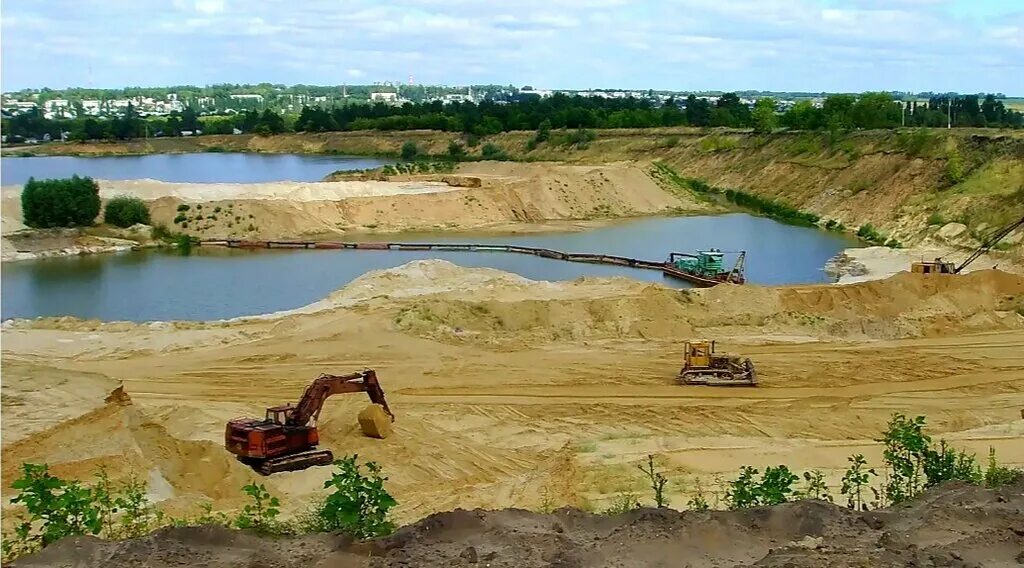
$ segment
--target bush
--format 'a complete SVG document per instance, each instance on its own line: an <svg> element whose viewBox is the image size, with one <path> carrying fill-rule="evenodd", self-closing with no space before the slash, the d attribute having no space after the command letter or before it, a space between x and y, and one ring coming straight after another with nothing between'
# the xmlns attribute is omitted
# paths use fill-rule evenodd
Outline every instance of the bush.
<svg viewBox="0 0 1024 568"><path fill-rule="evenodd" d="M954 185L960 183L966 179L968 171L960 154L955 150L950 152L947 160L945 172L945 180L950 185Z"/></svg>
<svg viewBox="0 0 1024 568"><path fill-rule="evenodd" d="M749 209L785 223L804 226L815 226L820 219L818 215L797 209L783 202L760 197L756 195L737 190L728 189L723 192L727 200L741 207Z"/></svg>
<svg viewBox="0 0 1024 568"><path fill-rule="evenodd" d="M396 526L389 520L389 512L397 503L384 487L383 483L388 478L381 476L381 467L372 461L365 464L368 473L364 475L357 461L358 455L354 455L334 461L337 471L324 484L324 489L334 489L324 500L318 514L320 525L324 531L341 531L355 538L370 538L390 534Z"/></svg>
<svg viewBox="0 0 1024 568"><path fill-rule="evenodd" d="M863 454L858 454L847 458L851 465L846 471L842 479L841 494L847 497L847 506L851 509L859 511L867 510L866 492L871 491L877 501L879 497L878 491L870 486L871 478L878 476L874 469L866 467L866 460Z"/></svg>
<svg viewBox="0 0 1024 568"><path fill-rule="evenodd" d="M176 210L179 212L183 212L187 211L191 208L190 205L182 203L178 205Z"/></svg>
<svg viewBox="0 0 1024 568"><path fill-rule="evenodd" d="M567 140L567 145L574 146L580 149L585 149L590 145L588 144L597 138L597 134L591 130L579 128L570 135Z"/></svg>
<svg viewBox="0 0 1024 568"><path fill-rule="evenodd" d="M995 449L990 446L988 464L983 476L983 482L986 487L993 488L1016 483L1024 478L1024 470L1013 468L1008 468L1004 466L999 466L996 459Z"/></svg>
<svg viewBox="0 0 1024 568"><path fill-rule="evenodd" d="M401 148L401 156L403 160L410 161L415 159L419 154L419 150L415 142L411 141L406 141Z"/></svg>
<svg viewBox="0 0 1024 568"><path fill-rule="evenodd" d="M774 505L786 502L796 493L791 485L799 479L784 464L776 467L770 466L766 468L760 479L755 479L758 470L749 466L742 466L739 478L730 483L730 490L726 493L730 509L737 509L757 506Z"/></svg>
<svg viewBox="0 0 1024 568"><path fill-rule="evenodd" d="M609 507L602 511L604 515L618 515L640 508L640 504L635 494L628 492L619 492L613 499Z"/></svg>
<svg viewBox="0 0 1024 568"><path fill-rule="evenodd" d="M113 198L106 203L104 210L104 218L105 222L122 228L129 227L138 223L145 224L150 224L150 214L148 208L144 202L139 198L127 196L120 196Z"/></svg>
<svg viewBox="0 0 1024 568"><path fill-rule="evenodd" d="M280 512L280 503L278 498L271 496L263 484L250 483L242 488L243 492L251 498L251 503L245 505L234 521L234 525L240 529L252 529L258 532L267 533L281 533L281 526L276 519Z"/></svg>
<svg viewBox="0 0 1024 568"><path fill-rule="evenodd" d="M932 212L929 216L926 223L930 226L938 226L945 225L946 221L942 215L937 212Z"/></svg>
<svg viewBox="0 0 1024 568"><path fill-rule="evenodd" d="M448 146L448 154L451 159L455 160L459 160L464 158L466 154L465 148L459 143L455 141L451 141Z"/></svg>
<svg viewBox="0 0 1024 568"><path fill-rule="evenodd" d="M866 223L858 228L856 235L862 239L875 244L884 244L887 240L886 236L876 230L870 223Z"/></svg>
<svg viewBox="0 0 1024 568"><path fill-rule="evenodd" d="M492 143L488 142L481 148L481 154L484 159L491 160L504 160L508 159L507 154L498 146Z"/></svg>
<svg viewBox="0 0 1024 568"><path fill-rule="evenodd" d="M75 176L70 178L38 180L30 178L24 186L21 196L22 211L25 224L35 228L70 227L91 225L100 212L99 186L92 178Z"/></svg>

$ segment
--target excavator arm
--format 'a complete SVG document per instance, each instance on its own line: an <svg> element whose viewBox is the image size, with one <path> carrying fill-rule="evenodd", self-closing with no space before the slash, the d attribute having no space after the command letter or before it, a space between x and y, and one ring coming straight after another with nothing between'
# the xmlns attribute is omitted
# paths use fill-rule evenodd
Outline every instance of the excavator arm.
<svg viewBox="0 0 1024 568"><path fill-rule="evenodd" d="M375 371L367 369L361 372L338 376L334 375L323 374L307 387L303 395L288 417L287 422L289 426L304 426L316 422L327 398L335 394L366 392L372 402L381 406L394 421L394 416L387 404L384 393L377 379Z"/></svg>
<svg viewBox="0 0 1024 568"><path fill-rule="evenodd" d="M1021 219L1002 228L997 230L977 249L954 270L955 273L959 273L983 254L989 250L1018 227L1024 225L1024 216Z"/></svg>

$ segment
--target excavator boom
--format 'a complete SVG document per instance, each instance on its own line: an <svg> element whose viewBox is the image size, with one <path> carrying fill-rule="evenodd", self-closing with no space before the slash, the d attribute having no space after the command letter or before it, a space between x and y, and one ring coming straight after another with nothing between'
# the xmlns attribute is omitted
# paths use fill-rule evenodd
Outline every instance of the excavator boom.
<svg viewBox="0 0 1024 568"><path fill-rule="evenodd" d="M339 376L337 375L322 374L308 387L288 417L287 422L288 426L300 426L315 425L324 403L329 396L336 394L366 392L372 403L382 406L393 421L394 416L387 404L383 390L380 386L375 371L371 370Z"/></svg>
<svg viewBox="0 0 1024 568"><path fill-rule="evenodd" d="M983 242L981 246L977 249L955 269L954 273L959 273L983 254L989 250L1018 227L1024 225L1024 216L1019 220L993 232L991 236Z"/></svg>

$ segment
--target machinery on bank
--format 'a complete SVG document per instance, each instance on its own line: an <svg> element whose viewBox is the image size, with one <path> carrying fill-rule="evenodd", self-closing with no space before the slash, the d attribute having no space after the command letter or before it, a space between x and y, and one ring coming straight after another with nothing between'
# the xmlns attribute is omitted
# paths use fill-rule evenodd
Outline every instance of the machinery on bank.
<svg viewBox="0 0 1024 568"><path fill-rule="evenodd" d="M930 274L958 274L1017 228L1024 225L1024 216L1017 221L997 229L987 237L979 247L975 250L958 266L952 262L937 258L932 261L920 261L911 263L911 273Z"/></svg>
<svg viewBox="0 0 1024 568"><path fill-rule="evenodd" d="M373 370L364 371L341 376L322 374L307 387L296 405L288 404L266 408L265 418L237 418L227 422L225 434L225 448L260 474L267 475L284 471L299 470L332 463L334 458L330 450L318 449L319 439L317 421L325 401L331 395L366 392L371 403L358 417L364 435L384 439L390 432L390 423L394 421L394 416L387 404L384 393Z"/></svg>
<svg viewBox="0 0 1024 568"><path fill-rule="evenodd" d="M684 342L683 366L678 375L678 383L688 385L729 386L756 386L757 382L756 372L751 359L732 354L720 354L715 352L715 341L699 340Z"/></svg>

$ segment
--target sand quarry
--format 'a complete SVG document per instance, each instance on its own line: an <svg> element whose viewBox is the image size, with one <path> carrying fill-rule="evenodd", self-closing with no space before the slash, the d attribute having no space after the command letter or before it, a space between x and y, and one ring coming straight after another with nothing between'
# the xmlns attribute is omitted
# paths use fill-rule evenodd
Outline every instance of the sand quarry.
<svg viewBox="0 0 1024 568"><path fill-rule="evenodd" d="M894 411L928 415L930 433L984 456L991 445L1008 465L1024 465L1024 277L988 269L954 277L923 277L903 272L885 280L852 284L781 287L728 286L682 292L626 279L586 279L562 283L536 282L491 269L469 269L434 260L367 274L314 305L295 312L224 322L105 323L64 318L5 322L2 332L2 461L5 501L14 494L7 486L23 462L47 462L56 475L86 479L102 465L117 479L133 472L148 479L151 497L171 513L196 512L203 502L225 511L240 507L240 486L258 477L222 449L225 421L299 398L304 387L321 372L343 373L368 367L376 369L397 417L394 436L382 441L361 436L355 417L368 401L356 395L329 398L320 420L321 444L339 454L356 453L383 465L403 523L455 508L571 506L600 510L623 490L647 494L635 465L655 453L670 479L670 503L681 508L698 481L714 495L717 477L733 478L741 465L787 464L796 471L821 467L834 487L850 454L861 452L880 465L880 448L872 441ZM676 386L682 340L693 337L718 338L720 347L752 357L762 385L751 390ZM286 514L302 509L319 493L329 467L260 478L283 501Z"/></svg>

